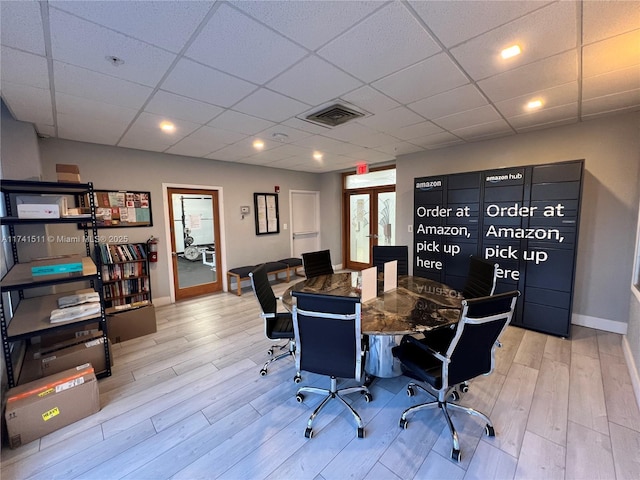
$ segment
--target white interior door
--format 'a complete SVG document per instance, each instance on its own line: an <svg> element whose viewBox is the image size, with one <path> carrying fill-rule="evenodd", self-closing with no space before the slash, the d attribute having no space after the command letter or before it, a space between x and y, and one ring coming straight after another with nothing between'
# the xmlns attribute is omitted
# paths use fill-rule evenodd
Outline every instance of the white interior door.
<svg viewBox="0 0 640 480"><path fill-rule="evenodd" d="M319 192L311 191L290 191L290 197L291 213L292 257L300 257L302 253L320 250L320 231Z"/></svg>

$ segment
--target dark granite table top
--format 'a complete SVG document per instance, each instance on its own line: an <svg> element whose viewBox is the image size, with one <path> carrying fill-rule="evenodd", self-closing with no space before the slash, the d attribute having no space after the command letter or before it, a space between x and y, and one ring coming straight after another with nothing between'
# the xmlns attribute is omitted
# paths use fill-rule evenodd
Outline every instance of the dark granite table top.
<svg viewBox="0 0 640 480"><path fill-rule="evenodd" d="M381 334L390 335L420 332L456 323L460 317L462 296L459 292L441 283L420 277L406 276L399 276L397 289L384 293L380 293L377 297L362 304L362 332L369 335ZM292 310L292 290L329 295L359 297L360 293L356 288L358 272L318 276L302 281L289 288L283 296L283 302L288 309ZM382 282L379 282L378 292L382 292Z"/></svg>

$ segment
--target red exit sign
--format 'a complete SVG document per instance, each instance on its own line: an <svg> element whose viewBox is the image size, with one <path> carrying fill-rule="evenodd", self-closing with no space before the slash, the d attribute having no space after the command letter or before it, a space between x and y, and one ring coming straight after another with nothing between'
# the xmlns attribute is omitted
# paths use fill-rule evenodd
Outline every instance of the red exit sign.
<svg viewBox="0 0 640 480"><path fill-rule="evenodd" d="M359 163L358 163L356 167L356 172L358 175L365 174L369 173L369 168L367 163L363 162Z"/></svg>

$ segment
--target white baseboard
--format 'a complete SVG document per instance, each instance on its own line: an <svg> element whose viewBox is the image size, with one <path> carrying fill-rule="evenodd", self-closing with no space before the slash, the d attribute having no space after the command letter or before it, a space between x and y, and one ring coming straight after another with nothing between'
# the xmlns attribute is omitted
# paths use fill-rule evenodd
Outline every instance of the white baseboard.
<svg viewBox="0 0 640 480"><path fill-rule="evenodd" d="M631 352L630 347L627 336L625 335L622 340L622 347L625 359L629 372L633 389L639 409L640 409L640 374L634 360L633 356Z"/></svg>
<svg viewBox="0 0 640 480"><path fill-rule="evenodd" d="M152 302L155 306L159 306L170 305L171 303L171 298L170 296L166 296L164 297L154 297Z"/></svg>
<svg viewBox="0 0 640 480"><path fill-rule="evenodd" d="M576 314L572 314L572 324L578 325L586 327L623 335L626 335L627 331L627 324L622 322L618 322L602 318Z"/></svg>

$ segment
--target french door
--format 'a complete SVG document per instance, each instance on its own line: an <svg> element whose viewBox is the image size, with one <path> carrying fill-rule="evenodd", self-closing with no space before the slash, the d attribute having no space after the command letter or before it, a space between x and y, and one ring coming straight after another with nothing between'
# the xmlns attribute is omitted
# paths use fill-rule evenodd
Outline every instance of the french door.
<svg viewBox="0 0 640 480"><path fill-rule="evenodd" d="M179 300L222 290L221 257L219 245L220 233L218 191L181 188L167 188L168 198L171 241L171 251L174 280L175 299Z"/></svg>
<svg viewBox="0 0 640 480"><path fill-rule="evenodd" d="M395 245L395 209L396 203L395 184L386 186L367 188L346 191L344 195L345 243L345 268L359 270L372 266L372 250L374 245Z"/></svg>

